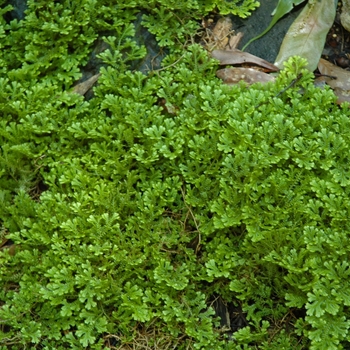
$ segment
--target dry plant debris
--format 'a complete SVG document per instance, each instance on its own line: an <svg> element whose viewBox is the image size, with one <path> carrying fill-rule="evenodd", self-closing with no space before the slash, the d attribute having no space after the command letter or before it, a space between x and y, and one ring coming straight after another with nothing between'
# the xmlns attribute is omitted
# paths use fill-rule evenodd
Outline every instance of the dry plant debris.
<svg viewBox="0 0 350 350"><path fill-rule="evenodd" d="M204 47L210 52L216 49L220 49L224 50L228 47L236 47L238 44L242 35L242 33L235 34L235 32L232 28L232 22L229 17L225 17L218 20L215 25L212 19L204 20L202 21L202 25L205 30L201 38L201 42Z"/></svg>
<svg viewBox="0 0 350 350"><path fill-rule="evenodd" d="M349 71L337 66L326 60L321 58L318 65L318 69L323 76L317 79L323 81L333 89L335 94L338 98L337 103L339 104L343 102L350 102L350 71Z"/></svg>
<svg viewBox="0 0 350 350"><path fill-rule="evenodd" d="M315 85L320 86L326 84L330 86L338 98L337 103L350 102L350 72L347 70L333 64L323 58L319 59L322 50L325 44L327 31L332 32L329 28L334 20L334 7L329 13L325 14L323 9L329 5L327 0L322 0L321 4L313 4L305 7L304 10L291 27L281 47L279 55L276 60L276 65L270 63L258 57L237 49L237 47L243 35L242 33L235 33L232 29L232 22L228 17L220 19L215 25L212 21L202 22L205 29L205 35L203 38L203 44L210 53L210 56L220 61L220 65L232 65L217 71L217 75L225 84L232 85L244 81L249 85L257 82L264 83L274 80L274 76L267 73L278 71L287 57L297 54L307 59L311 63L310 70L314 70L317 64L322 77L315 79ZM294 2L288 5L287 13L292 9ZM317 48L311 49L315 46L310 45L310 40L317 45ZM341 61L349 62L348 56ZM337 64L341 65L340 60L336 60ZM266 31L254 39L261 37L267 30ZM328 38L326 46L329 41L330 34L328 34ZM297 51L295 46L299 48ZM349 67L348 63L345 67Z"/></svg>
<svg viewBox="0 0 350 350"><path fill-rule="evenodd" d="M222 79L225 84L232 85L238 84L240 81L244 81L249 84L252 84L257 82L266 83L264 82L274 81L274 77L268 74L258 70L250 68L238 67L239 68L230 67L218 70L216 74L220 79Z"/></svg>
<svg viewBox="0 0 350 350"><path fill-rule="evenodd" d="M218 59L221 65L240 64L245 64L247 63L256 65L264 68L268 71L274 72L279 71L279 68L265 60L253 55L246 52L243 52L237 49L230 50L214 50L211 54L212 57Z"/></svg>
<svg viewBox="0 0 350 350"><path fill-rule="evenodd" d="M92 88L92 87L97 81L101 74L99 73L94 75L85 81L74 86L72 92L82 95L82 96L85 95L88 90Z"/></svg>
<svg viewBox="0 0 350 350"><path fill-rule="evenodd" d="M274 80L274 77L265 72L275 72L279 70L276 66L258 57L243 51L236 49L243 35L242 33L236 33L232 29L232 22L229 16L218 20L215 25L209 20L201 22L205 29L205 33L202 38L202 45L210 52L211 56L219 61L220 65L245 65L242 67L231 67L218 70L216 75L226 84L232 85L237 84L241 81L245 81L249 85L258 82L263 83Z"/></svg>

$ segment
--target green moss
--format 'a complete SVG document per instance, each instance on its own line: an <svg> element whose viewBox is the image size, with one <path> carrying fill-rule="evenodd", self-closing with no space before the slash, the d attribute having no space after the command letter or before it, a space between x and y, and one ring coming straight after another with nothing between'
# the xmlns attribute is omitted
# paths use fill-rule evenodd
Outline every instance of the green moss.
<svg viewBox="0 0 350 350"><path fill-rule="evenodd" d="M305 60L291 59L274 84L228 87L215 77L217 65L199 45L191 45L180 55L178 46L170 45L171 54L163 61L164 70L147 75L127 70L129 60L140 58L145 52L131 40L133 32L129 24L136 12L136 3L107 7L107 2L85 1L86 18L78 18L80 12L69 5L34 1L28 3L27 19L19 22L2 23L6 36L1 54L0 107L2 113L0 131L0 217L3 237L11 238L17 247L14 256L6 249L1 249L0 342L3 348L43 347L53 349L109 348L113 338L118 344L147 345L151 348L204 349L289 349L340 349L346 340L349 326L348 263L349 172L348 167L350 136L349 108L337 106L332 91L314 87L311 74L304 70ZM79 67L85 64L97 34L113 29L115 34L106 36L110 49L99 55L104 63L94 97L87 102L82 96L67 92L79 75ZM226 339L220 330L210 302L217 295L243 309L248 324L232 335L234 341ZM200 5L187 1L182 10ZM205 10L211 10L218 4L212 1Z"/></svg>

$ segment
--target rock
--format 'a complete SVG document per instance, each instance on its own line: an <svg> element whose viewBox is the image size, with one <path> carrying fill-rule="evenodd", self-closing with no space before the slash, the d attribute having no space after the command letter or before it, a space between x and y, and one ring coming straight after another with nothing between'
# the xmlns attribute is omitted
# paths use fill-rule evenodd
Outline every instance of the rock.
<svg viewBox="0 0 350 350"><path fill-rule="evenodd" d="M25 15L25 13L24 13L27 8L27 0L8 0L7 4L13 6L13 10L6 14L5 17L5 18L8 23L13 20L15 19L20 20L24 19Z"/></svg>

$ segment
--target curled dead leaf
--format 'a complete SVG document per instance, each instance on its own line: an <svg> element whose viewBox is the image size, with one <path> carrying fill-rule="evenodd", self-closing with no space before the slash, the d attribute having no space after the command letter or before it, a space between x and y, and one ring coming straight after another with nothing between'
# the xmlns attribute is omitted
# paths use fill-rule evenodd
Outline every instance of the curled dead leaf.
<svg viewBox="0 0 350 350"><path fill-rule="evenodd" d="M279 71L279 68L272 64L258 57L253 55L246 52L241 51L237 49L231 50L214 50L211 54L212 57L220 61L220 65L240 64L249 63L257 65L265 68L273 72Z"/></svg>
<svg viewBox="0 0 350 350"><path fill-rule="evenodd" d="M100 76L101 74L99 73L91 77L85 81L74 86L72 92L79 94L83 96L96 82Z"/></svg>

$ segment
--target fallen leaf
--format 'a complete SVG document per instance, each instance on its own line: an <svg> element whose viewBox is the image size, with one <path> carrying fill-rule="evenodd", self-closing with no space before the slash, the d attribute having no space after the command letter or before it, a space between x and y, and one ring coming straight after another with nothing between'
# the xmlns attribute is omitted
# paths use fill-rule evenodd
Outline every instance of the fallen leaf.
<svg viewBox="0 0 350 350"><path fill-rule="evenodd" d="M253 55L246 52L243 52L237 49L231 50L214 50L211 54L212 57L219 60L221 65L240 64L249 63L258 65L267 69L274 72L279 70L279 68L272 64L258 57Z"/></svg>
<svg viewBox="0 0 350 350"><path fill-rule="evenodd" d="M342 25L346 30L350 32L350 2L347 0L343 0L342 3L342 7L340 17L340 21Z"/></svg>
<svg viewBox="0 0 350 350"><path fill-rule="evenodd" d="M350 72L344 69L337 66L326 60L321 58L319 61L318 68L321 74L326 76L322 78L324 79L328 85L334 89L336 88L344 90L350 90Z"/></svg>
<svg viewBox="0 0 350 350"><path fill-rule="evenodd" d="M316 68L322 53L326 39L327 34L335 19L337 1L333 0L310 0L289 29L283 41L275 63L279 68L283 68L283 62L287 61L292 56L300 56L308 60L307 70L314 71Z"/></svg>
<svg viewBox="0 0 350 350"><path fill-rule="evenodd" d="M246 81L249 85L257 82L264 83L271 81L274 81L274 77L266 73L250 68L232 67L228 67L230 68L221 69L216 72L216 76L223 80L224 84L233 85L238 83L241 81Z"/></svg>
<svg viewBox="0 0 350 350"><path fill-rule="evenodd" d="M333 89L334 93L337 97L337 103L340 104L344 102L350 102L350 72L335 65L321 58L318 65L319 72L325 76L320 77Z"/></svg>
<svg viewBox="0 0 350 350"><path fill-rule="evenodd" d="M100 76L102 74L98 73L85 81L74 86L72 92L82 95L86 95L85 94L96 82Z"/></svg>
<svg viewBox="0 0 350 350"><path fill-rule="evenodd" d="M337 97L337 104L342 104L340 103L346 102L350 103L350 90L344 90L337 88L335 88L334 91L334 93Z"/></svg>

